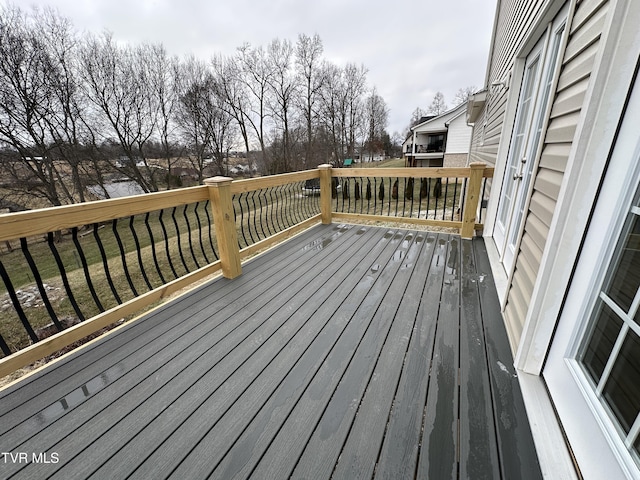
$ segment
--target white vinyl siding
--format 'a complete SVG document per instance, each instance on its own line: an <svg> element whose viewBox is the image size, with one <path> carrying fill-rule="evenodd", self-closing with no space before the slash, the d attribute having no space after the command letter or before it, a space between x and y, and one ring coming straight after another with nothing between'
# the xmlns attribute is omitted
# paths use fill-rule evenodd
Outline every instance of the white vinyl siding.
<svg viewBox="0 0 640 480"><path fill-rule="evenodd" d="M588 85L604 24L607 8L607 0L584 0L578 3L571 27L570 37L564 55L562 68L546 134L542 153L535 180L527 218L504 313L507 324L512 335L511 341L517 346L519 341L532 293L549 230L554 213L563 176L581 114Z"/></svg>
<svg viewBox="0 0 640 480"><path fill-rule="evenodd" d="M495 81L503 81L513 67L517 52L521 49L530 29L534 27L534 20L546 3L544 0L519 0L500 2L500 11L498 12L496 34L488 77L488 86ZM485 111L475 123L473 142L470 151L470 162L485 162L491 166L495 165L502 136L509 136L511 132L503 132L503 126L509 90L504 88L489 87Z"/></svg>
<svg viewBox="0 0 640 480"><path fill-rule="evenodd" d="M463 114L450 121L447 134L446 149L445 153L450 154L468 153L471 137L471 128L466 123L465 115Z"/></svg>

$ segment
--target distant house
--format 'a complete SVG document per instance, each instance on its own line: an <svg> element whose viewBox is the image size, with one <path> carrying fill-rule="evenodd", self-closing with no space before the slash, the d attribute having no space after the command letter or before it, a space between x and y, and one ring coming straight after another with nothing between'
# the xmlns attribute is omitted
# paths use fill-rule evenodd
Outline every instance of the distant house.
<svg viewBox="0 0 640 480"><path fill-rule="evenodd" d="M403 144L403 154L407 166L427 167L451 167L466 166L472 131L466 120L466 104L462 104L440 115L432 117L426 117L419 123L411 128L411 133Z"/></svg>
<svg viewBox="0 0 640 480"><path fill-rule="evenodd" d="M578 478L591 479L640 479L640 135L637 130L640 123L640 3L636 0L498 0L484 88L468 101L467 121L474 124L469 160L495 166L484 226L485 239L502 304L503 319L508 332L543 471L549 479Z"/></svg>

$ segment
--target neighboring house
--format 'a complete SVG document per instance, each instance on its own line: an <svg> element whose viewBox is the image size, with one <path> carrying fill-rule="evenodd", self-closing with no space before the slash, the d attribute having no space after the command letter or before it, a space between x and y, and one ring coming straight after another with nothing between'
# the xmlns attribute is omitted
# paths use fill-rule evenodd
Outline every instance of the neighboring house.
<svg viewBox="0 0 640 480"><path fill-rule="evenodd" d="M466 166L472 132L472 128L467 124L466 115L466 104L462 104L440 115L433 117L426 117L419 123L411 128L411 133L403 144L403 152L407 166L429 167L453 167Z"/></svg>
<svg viewBox="0 0 640 480"><path fill-rule="evenodd" d="M498 0L484 90L473 96L467 106L467 120L475 126L468 160L485 162L496 167L487 208L484 233L502 302L503 312L541 461L548 478L575 478L572 457L584 479L640 478L640 129L640 84L637 80L640 51L640 3L636 0Z"/></svg>

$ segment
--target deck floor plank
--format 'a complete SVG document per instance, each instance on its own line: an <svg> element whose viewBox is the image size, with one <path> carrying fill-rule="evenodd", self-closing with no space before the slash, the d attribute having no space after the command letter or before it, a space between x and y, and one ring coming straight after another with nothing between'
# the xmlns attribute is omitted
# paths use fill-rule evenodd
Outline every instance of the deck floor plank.
<svg viewBox="0 0 640 480"><path fill-rule="evenodd" d="M171 320L191 304L199 304L201 309L215 308L215 304L206 302L210 292L201 287L169 304L159 314L147 316L129 327L114 334L90 351L79 352L77 358L83 360L73 362L63 360L34 376L33 380L41 376L37 383L32 381L0 392L0 400L4 406L0 415L0 435L26 420L21 416L30 411L38 411L50 405L52 398L62 398L69 394L68 384L84 384L103 374L113 365L122 364L127 370L127 362L137 366L140 358L144 358L143 345L136 341L140 337L140 333L152 328L154 335L144 337L153 350L159 349L158 339L169 331L178 329L181 325L177 325ZM344 232L339 226L325 230L321 236L315 236L308 232L295 239L300 245L310 241L309 249L327 242ZM254 269L270 265L279 265L287 258L293 262L302 252L297 251L293 244L294 255L288 256L286 252L282 252L276 258L259 257L244 268ZM219 304L223 304L227 295L233 292L235 285L228 283L220 286L215 299ZM255 276L249 275L240 278L239 283L249 283L259 288L267 271ZM134 353L139 358L130 358ZM176 334L181 335L179 329Z"/></svg>
<svg viewBox="0 0 640 480"><path fill-rule="evenodd" d="M376 363L352 426L333 474L336 478L365 479L372 478L387 424L402 371L407 350L414 330L426 277L422 273L428 271L432 257L434 244L425 242L427 234L416 233L416 238L403 261L403 269L409 270L410 277L403 291L394 292L400 299L397 309L392 315L393 321L392 328Z"/></svg>
<svg viewBox="0 0 640 480"><path fill-rule="evenodd" d="M444 273L446 249L441 248L446 240L439 242L437 234L428 234L427 243L430 247L431 255L423 290L419 292L420 296L413 334L403 361L403 368L393 405L389 417L387 430L381 448L375 473L375 478L384 479L412 478L415 472L421 439L424 408L426 401L434 344Z"/></svg>
<svg viewBox="0 0 640 480"><path fill-rule="evenodd" d="M341 288L342 296L338 300L342 304L329 306L330 311L307 310L303 315L313 312L318 319L326 318L326 326L303 353L290 371L283 378L276 368L274 381L279 380L278 387L259 408L248 408L249 412L255 415L240 433L234 445L215 465L212 478L242 478L248 474L282 426L290 419L294 420L296 434L308 435L312 431L304 429L304 425L320 415L349 360L362 337L363 324L370 321L372 312L379 304L382 293L392 272L382 268L372 273L372 268L377 261L384 266L392 258L401 239L396 237L396 232L389 232L389 238L385 239L382 251L373 253L367 263L360 268L360 281L351 283L351 288ZM229 432L228 423L238 417L235 410L226 421L216 426L199 445L199 449L193 451L192 460L184 463L185 469L175 472L180 476L190 477L194 463L203 458L207 458L211 442L219 442L221 432ZM239 402L238 406L245 410L247 402Z"/></svg>
<svg viewBox="0 0 640 480"><path fill-rule="evenodd" d="M395 251L391 261L385 265L388 275L381 285L380 300L372 315L368 315L371 319L339 382L316 425L292 474L294 478L329 478L339 457L366 388L376 365L380 360L380 353L388 340L392 323L411 276L412 269L406 268L408 262L413 262L422 249L423 242L416 243L417 234L409 233L401 241ZM290 448L281 449L272 459L273 468L281 467L288 459L290 450L298 443L290 437L290 433L285 431L277 443L278 446L290 444ZM288 425L296 425L297 414L288 420ZM286 476L290 473L285 470Z"/></svg>
<svg viewBox="0 0 640 480"><path fill-rule="evenodd" d="M108 462L104 468L114 463L114 468L132 470L138 467L139 460L151 449L183 421L184 416L197 412L203 402L212 393L226 393L225 399L234 399L234 392L225 382L237 380L247 381L248 376L234 375L261 345L256 339L269 339L285 322L273 314L290 305L292 300L303 302L304 296L296 297L300 289L307 288L313 290L319 286L322 276L315 276L311 281L317 283L310 287L298 281L295 288L279 285L283 290L276 290L267 302L255 306L248 295L249 289L236 288L232 312L222 311L223 324L237 326L230 335L224 337L220 343L196 335L201 351L196 351L195 361L171 363L181 366L181 370L173 375L168 383L148 382L152 391L148 399L143 395L133 411L125 397L119 405L111 405L110 409L120 412L125 408L132 411L131 421L119 421L110 435L94 440L105 428L104 424L94 423L88 436L92 441L91 448L101 452L101 459ZM318 255L315 249L310 250L306 267L309 263L320 271L329 268L338 269L331 257L332 249L327 247L323 255ZM139 451L140 455L127 457L127 461L109 462L109 458L126 447L130 451ZM244 369L257 371L256 366L268 361L271 354L268 349L262 349L258 352L265 357L253 358L253 366ZM80 455L76 467L82 472L90 467L84 465ZM71 473L73 465L60 472L63 477ZM331 247L350 248L348 243L340 244L336 242ZM103 423L113 415L106 415L99 419ZM178 349L191 353L191 349L183 349L178 345ZM120 413L123 420L128 416Z"/></svg>
<svg viewBox="0 0 640 480"><path fill-rule="evenodd" d="M254 329L261 326L262 320L259 315L254 322L246 322L249 310L254 313L262 305L251 302L249 306L236 302L229 303L226 309L215 311L220 321L207 324L208 314L202 319L195 315L188 316L189 323L195 321L208 329L210 338L198 329L189 330L191 336L173 344L170 351L180 352L179 358L172 357L166 367L158 360L150 362L150 366L157 365L159 376L153 375L147 377L131 391L125 391L125 395L116 396L117 402L110 398L117 395L119 384L95 396L68 414L61 428L48 429L46 433L52 437L49 441L41 436L33 438L24 448L31 448L35 445L43 445L60 450L61 454L68 451L71 459L107 431L111 433L106 437L113 444L120 446L137 431L146 427L157 408L161 408L191 387L194 380L209 370L211 364L224 359L231 351L236 364L245 358L243 351L233 351L239 345L244 347L243 342ZM273 295L260 297L260 301L270 301L275 298L279 303L273 307L273 312L286 303L289 297ZM328 256L317 256L314 249L307 250L308 256L318 261L323 258L325 266L334 263L330 256L331 250L327 248ZM233 291L237 294L232 298L227 298L226 302L238 297L246 302L251 300L238 284ZM75 429L81 427L81 435L70 435ZM108 457L109 450L100 449L101 455ZM130 377L131 382L137 382L139 373ZM238 318L237 323L229 316L234 312ZM218 325L224 326L224 331L219 333ZM221 335L224 340L223 344L217 344ZM123 421L132 415L133 421ZM149 404L160 406L150 409ZM171 392L165 395L158 394L166 391ZM194 368L186 370L192 363ZM118 418L118 422L113 422L114 417ZM291 297L296 296L292 289ZM229 330L232 334L225 336ZM233 372L231 367L227 374ZM221 279L223 283L231 283Z"/></svg>
<svg viewBox="0 0 640 480"><path fill-rule="evenodd" d="M462 243L461 279L460 368L460 478L491 479L500 477L498 456L491 399L491 390L487 368L485 340L477 285L478 279L471 242Z"/></svg>
<svg viewBox="0 0 640 480"><path fill-rule="evenodd" d="M433 356L431 363L431 377L428 387L426 404L424 411L422 443L418 459L417 478L436 478L441 479L458 478L458 436L459 392L458 386L459 358L459 288L460 280L453 262L459 260L459 240L449 240L439 237L437 246L438 256L443 263L444 272Z"/></svg>
<svg viewBox="0 0 640 480"><path fill-rule="evenodd" d="M492 388L492 398L502 478L517 478L531 480L542 480L542 475L539 466L517 377L517 373L513 364L510 345L502 321L501 310L484 241L473 240L473 249L478 277L478 287L486 345L488 370Z"/></svg>
<svg viewBox="0 0 640 480"><path fill-rule="evenodd" d="M2 451L57 452L60 463L0 464L0 478L269 478L510 478L541 479L541 475L482 239L462 241L459 236L376 227L333 224L314 227L243 265L243 275L233 280L216 278L0 393L0 447Z"/></svg>

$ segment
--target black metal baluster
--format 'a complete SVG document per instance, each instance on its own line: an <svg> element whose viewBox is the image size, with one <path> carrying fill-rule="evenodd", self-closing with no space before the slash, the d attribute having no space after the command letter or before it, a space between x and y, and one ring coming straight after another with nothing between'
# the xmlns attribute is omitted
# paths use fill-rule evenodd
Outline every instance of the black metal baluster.
<svg viewBox="0 0 640 480"><path fill-rule="evenodd" d="M184 205L183 212L183 216L184 216L187 228L188 240L189 247L192 259L199 270L200 265L197 259L194 251L192 237L191 228L187 213L188 205Z"/></svg>
<svg viewBox="0 0 640 480"><path fill-rule="evenodd" d="M47 242L56 262L65 290L67 296L79 320L84 322L85 318L79 307L71 289L63 262L62 261L55 245L53 232L48 232L47 237Z"/></svg>
<svg viewBox="0 0 640 480"><path fill-rule="evenodd" d="M255 190L251 192L251 199L253 215L253 226L258 242L261 238L258 229L258 211L255 198L257 190L256 192Z"/></svg>
<svg viewBox="0 0 640 480"><path fill-rule="evenodd" d="M278 186L276 187L275 188L275 197L276 201L275 204L276 212L275 216L276 220L276 231L279 232L283 230L283 229L280 223L280 218L282 215L282 206L280 200L281 193L280 191L280 187Z"/></svg>
<svg viewBox="0 0 640 480"><path fill-rule="evenodd" d="M415 189L415 184L417 183L415 178L411 177L410 187L410 216L408 217L412 218L413 214L414 203Z"/></svg>
<svg viewBox="0 0 640 480"><path fill-rule="evenodd" d="M200 206L200 202L198 202L194 204L194 212L196 217L198 228L198 237L201 250L202 253L207 264L211 263L209 260L207 255L205 251L204 244L202 240L202 224L199 213L198 212L198 207Z"/></svg>
<svg viewBox="0 0 640 480"><path fill-rule="evenodd" d="M285 229L295 224L295 205L290 195L289 185L283 185L284 199L285 205L284 215L283 215L285 222Z"/></svg>
<svg viewBox="0 0 640 480"><path fill-rule="evenodd" d="M207 218L208 232L209 243L214 255L215 259L218 260L219 258L213 243L213 238L212 227L213 223L210 212L211 208L209 199L205 203L205 210ZM235 216L235 207L234 209L234 218Z"/></svg>
<svg viewBox="0 0 640 480"><path fill-rule="evenodd" d="M404 187L402 195L403 200L402 217L405 217L406 213L406 201L408 193L408 185L407 178L403 176L403 183Z"/></svg>
<svg viewBox="0 0 640 480"><path fill-rule="evenodd" d="M117 228L117 219L112 220L112 230L117 242L120 252L121 259L124 273L131 290L134 296L138 297L138 294L131 277L129 271L126 260L126 254L119 234Z"/></svg>
<svg viewBox="0 0 640 480"><path fill-rule="evenodd" d="M99 224L94 222L93 227L93 235L99 250L101 257L106 278L110 288L118 304L123 303L116 289L111 276L108 264L108 259L98 232Z"/></svg>
<svg viewBox="0 0 640 480"><path fill-rule="evenodd" d="M289 184L287 187L288 196L293 207L292 226L300 222L300 203L295 196L294 184Z"/></svg>
<svg viewBox="0 0 640 480"><path fill-rule="evenodd" d="M236 195L233 196L233 200L234 218L238 218L238 208L240 211L240 232L244 241L244 246L247 246L248 244L245 233L244 222L244 217L241 200L242 194L241 194L236 197ZM243 248L240 237L238 237L238 244L239 248Z"/></svg>
<svg viewBox="0 0 640 480"><path fill-rule="evenodd" d="M388 188L389 195L388 193L387 212L387 217L391 216L390 214L391 206L391 202L393 198L393 194L392 196L393 190L391 177L389 177L388 180L389 190Z"/></svg>
<svg viewBox="0 0 640 480"><path fill-rule="evenodd" d="M429 178L427 184L427 212L426 217L428 220L429 216L430 205L431 183L431 178ZM434 215L434 220L435 218L435 213Z"/></svg>
<svg viewBox="0 0 640 480"><path fill-rule="evenodd" d="M247 214L245 214L245 208L243 205L244 198L247 193L245 192L239 195L238 199L238 203L240 210L240 224L245 246L249 246L251 243L247 237L247 234L251 235L247 230L248 226L247 225Z"/></svg>
<svg viewBox="0 0 640 480"><path fill-rule="evenodd" d="M1 334L0 336L0 348L5 356L9 356L12 353L10 349Z"/></svg>
<svg viewBox="0 0 640 480"><path fill-rule="evenodd" d="M450 220L452 221L454 220L454 216L456 209L456 205L458 204L457 199L457 194L458 178L455 179L452 207L451 216Z"/></svg>
<svg viewBox="0 0 640 480"><path fill-rule="evenodd" d="M40 273L28 249L27 239L23 237L20 240L21 248L33 275L37 287L48 314L60 332L63 328L60 323L56 313L48 298Z"/></svg>
<svg viewBox="0 0 640 480"><path fill-rule="evenodd" d="M168 234L163 218L164 209L160 209L158 219L162 230L165 252L168 263L175 279L177 279L178 275L171 258Z"/></svg>
<svg viewBox="0 0 640 480"><path fill-rule="evenodd" d="M242 197L245 201L246 211L246 219L243 219L242 224L246 226L249 237L251 241L250 243L247 243L247 246L255 243L255 239L251 228L252 216L252 211L251 207L249 203L249 192L245 192Z"/></svg>
<svg viewBox="0 0 640 480"><path fill-rule="evenodd" d="M13 305L19 318L31 340L35 343L38 342L38 338L30 324L23 310L9 276L0 260L0 276L4 283Z"/></svg>
<svg viewBox="0 0 640 480"><path fill-rule="evenodd" d="M267 188L262 190L262 194L261 196L264 201L264 208L263 206L264 215L262 216L263 220L263 226L265 230L266 237L272 235L271 222L271 195L270 190L271 189Z"/></svg>
<svg viewBox="0 0 640 480"><path fill-rule="evenodd" d="M446 218L446 208L448 195L448 191L449 181L448 177L446 178L445 189L445 193L443 201L443 211L442 220L445 220Z"/></svg>
<svg viewBox="0 0 640 480"><path fill-rule="evenodd" d="M92 297L94 301L100 312L104 312L105 310L100 301L98 297L90 277L87 261L78 239L78 228L74 227L72 230L72 239L77 251L80 258L86 282L89 289Z"/></svg>
<svg viewBox="0 0 640 480"><path fill-rule="evenodd" d="M187 273L191 271L190 270L187 264L183 254L180 230L179 225L175 216L178 207L173 207L172 212L172 219L176 230L177 240L178 249L180 258L184 268Z"/></svg>
<svg viewBox="0 0 640 480"><path fill-rule="evenodd" d="M301 222L303 218L301 208L302 206L300 202L300 199L296 198L295 190L296 184L290 184L288 187L288 193L292 203L294 210L293 225L297 224Z"/></svg>
<svg viewBox="0 0 640 480"><path fill-rule="evenodd" d="M163 284L167 283L163 275L158 261L155 244L155 241L149 221L150 212L146 212L144 221L149 236L153 259L156 270L159 276L162 283Z"/></svg>
<svg viewBox="0 0 640 480"><path fill-rule="evenodd" d="M138 262L140 269L142 275L149 290L152 290L153 288L149 280L143 265L143 261L141 253L141 248L136 231L134 225L134 216L130 216L129 227L133 237L137 255Z"/></svg>
<svg viewBox="0 0 640 480"><path fill-rule="evenodd" d="M267 196L267 191L263 188L260 192L260 226L262 230L262 233L266 238L271 235L271 231L269 229L269 199Z"/></svg>
<svg viewBox="0 0 640 480"><path fill-rule="evenodd" d="M482 192L480 197L480 201L479 216L478 223L482 223L482 219L483 205L484 200L486 191L486 187L488 178L484 177L486 178L483 178L483 183Z"/></svg>
<svg viewBox="0 0 640 480"><path fill-rule="evenodd" d="M468 178L464 178L463 184L463 188L461 194L461 205L463 205L463 210L462 214L464 214L464 209L466 198L467 188Z"/></svg>

